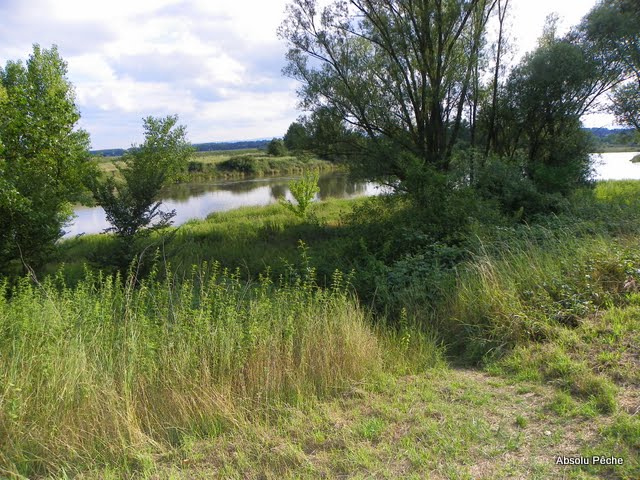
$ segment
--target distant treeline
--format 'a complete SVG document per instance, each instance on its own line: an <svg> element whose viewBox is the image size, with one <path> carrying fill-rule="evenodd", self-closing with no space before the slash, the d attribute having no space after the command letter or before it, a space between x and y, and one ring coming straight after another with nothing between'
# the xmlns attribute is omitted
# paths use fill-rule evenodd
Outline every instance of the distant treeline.
<svg viewBox="0 0 640 480"><path fill-rule="evenodd" d="M229 150L252 149L256 148L260 149L265 148L269 142L269 140L257 140L253 141L223 142L214 142L195 144L192 146L198 151L218 151ZM115 149L111 149L93 150L89 152L93 155L97 155L107 157L114 157L123 155L127 149L117 148Z"/></svg>
<svg viewBox="0 0 640 480"><path fill-rule="evenodd" d="M638 138L634 130L630 128L611 129L605 128L586 128L585 130L590 132L595 138L598 143L612 145L638 145Z"/></svg>

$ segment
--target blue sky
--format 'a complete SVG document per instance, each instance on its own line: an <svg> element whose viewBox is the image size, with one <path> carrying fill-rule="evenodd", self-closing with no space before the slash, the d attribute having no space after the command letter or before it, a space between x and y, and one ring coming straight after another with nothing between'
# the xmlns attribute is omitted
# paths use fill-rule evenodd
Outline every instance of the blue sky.
<svg viewBox="0 0 640 480"><path fill-rule="evenodd" d="M276 36L276 29L283 19L287 0L108 0L0 0L0 65L8 60L27 59L34 42L47 49L54 43L68 64L68 77L75 86L77 103L82 115L80 126L90 132L93 149L126 147L141 140L143 116L177 114L188 129L191 142L225 141L282 136L291 122L301 113L296 108L296 82L281 75L286 47ZM514 61L534 46L547 14L556 11L560 16L563 29L575 23L595 4L597 0L510 0L513 5L510 35L515 48ZM588 126L610 126L610 116L594 116L587 120Z"/></svg>

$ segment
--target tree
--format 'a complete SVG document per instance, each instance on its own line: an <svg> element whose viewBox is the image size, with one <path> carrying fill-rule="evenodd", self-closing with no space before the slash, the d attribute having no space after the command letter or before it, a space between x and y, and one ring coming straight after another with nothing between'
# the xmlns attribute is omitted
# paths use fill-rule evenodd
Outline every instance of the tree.
<svg viewBox="0 0 640 480"><path fill-rule="evenodd" d="M633 127L640 132L640 64L640 8L640 4L634 0L603 0L591 10L583 20L579 28L580 34L592 45L594 50L600 51L608 63L615 63L621 66L621 84L614 89L610 98L612 104L610 110L620 124Z"/></svg>
<svg viewBox="0 0 640 480"><path fill-rule="evenodd" d="M315 0L295 0L287 8L287 17L279 29L279 35L288 42L287 64L284 73L303 82L299 92L301 108L314 112L325 109L336 113L355 135L351 138L354 146L362 151L352 162L370 177L395 176L403 180L408 176L407 163L433 167L438 171L445 172L449 170L453 148L458 136L463 107L488 16L496 1L482 0L445 0L434 2L426 0L364 0L338 1L319 12Z"/></svg>
<svg viewBox="0 0 640 480"><path fill-rule="evenodd" d="M509 0L498 0L497 4L498 12L498 19L499 25L495 56L495 61L492 86L491 106L489 112L487 135L485 151L485 157L488 156L491 146L497 144L496 132L495 128L496 124L496 120L498 97L498 92L501 64L504 47L505 39L504 25L509 6Z"/></svg>
<svg viewBox="0 0 640 480"><path fill-rule="evenodd" d="M597 100L619 82L620 68L619 64L603 62L601 54L574 32L563 38L556 38L554 22L548 20L546 30L539 42L538 48L525 56L519 65L511 72L504 89L499 108L498 128L502 130L495 135L501 139L496 145L496 150L499 155L517 159L519 151L524 153L524 173L543 191L563 193L587 181L591 172L589 136L581 128L580 118L596 105Z"/></svg>
<svg viewBox="0 0 640 480"><path fill-rule="evenodd" d="M287 152L285 145L282 139L273 138L269 143L267 147L267 151L269 155L281 157L279 156L285 156Z"/></svg>
<svg viewBox="0 0 640 480"><path fill-rule="evenodd" d="M615 88L612 97L612 103L611 112L615 115L616 120L619 124L634 127L639 134L640 132L640 83L629 82Z"/></svg>
<svg viewBox="0 0 640 480"><path fill-rule="evenodd" d="M80 115L76 106L73 86L66 77L67 66L55 46L48 50L34 44L33 51L25 65L20 61L9 61L0 72L0 179L0 266L18 257L33 265L41 264L62 234L62 228L71 215L70 202L77 201L84 189L83 184L97 172L89 160L89 134L76 128Z"/></svg>
<svg viewBox="0 0 640 480"><path fill-rule="evenodd" d="M114 231L119 237L130 238L140 232L162 228L170 224L170 220L175 216L175 211L166 212L160 211L161 201L156 200L160 189L169 183L178 179L186 169L190 157L194 150L186 138L186 126L177 126L178 116L169 116L162 118L150 117L143 119L145 141L141 146L134 146L123 155L123 166L116 167L122 179L112 176L93 185L93 190L97 203L106 211L107 220L113 225L106 231Z"/></svg>
<svg viewBox="0 0 640 480"><path fill-rule="evenodd" d="M298 122L292 122L288 128L283 140L286 149L293 151L301 151L308 150L310 145L310 141L308 133L303 124Z"/></svg>
<svg viewBox="0 0 640 480"><path fill-rule="evenodd" d="M608 56L609 61L619 63L624 67L623 71L626 75L635 77L640 82L640 24L638 20L640 16L640 4L635 0L601 0L587 15L582 21L577 30L579 34L593 45L594 49L598 50Z"/></svg>
<svg viewBox="0 0 640 480"><path fill-rule="evenodd" d="M347 128L344 121L338 112L328 107L320 107L310 113L302 118L302 122L308 134L309 142L309 149L314 153L321 158L334 161L353 157L361 152L361 147L367 145L363 141L363 137L361 133Z"/></svg>

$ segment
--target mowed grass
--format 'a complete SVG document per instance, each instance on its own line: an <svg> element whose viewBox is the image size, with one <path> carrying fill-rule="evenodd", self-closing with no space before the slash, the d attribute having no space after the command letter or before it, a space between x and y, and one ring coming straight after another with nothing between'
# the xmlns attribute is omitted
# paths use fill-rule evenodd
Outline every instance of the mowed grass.
<svg viewBox="0 0 640 480"><path fill-rule="evenodd" d="M522 381L515 384L479 371L444 368L440 366L401 376L386 373L359 383L331 399L301 406L281 406L273 410L270 417L248 423L243 422L215 437L207 439L188 437L176 448L162 457L149 460L133 478L163 479L248 478L283 479L349 478L466 479L556 479L637 478L639 468L635 452L629 441L638 429L637 419L627 416L583 418L558 415L548 407L557 398L554 387ZM556 458L595 454L624 457L625 464L621 466L562 466L556 464ZM99 468L82 476L86 479L120 478L117 471Z"/></svg>

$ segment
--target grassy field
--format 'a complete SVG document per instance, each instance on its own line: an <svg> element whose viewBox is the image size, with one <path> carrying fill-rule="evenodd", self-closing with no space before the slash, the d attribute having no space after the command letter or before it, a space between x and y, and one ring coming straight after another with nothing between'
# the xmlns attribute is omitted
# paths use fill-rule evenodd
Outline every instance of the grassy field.
<svg viewBox="0 0 640 480"><path fill-rule="evenodd" d="M254 149L201 152L196 152L189 163L187 172L189 181L250 177L253 176L284 175L299 173L308 170L330 171L339 167L335 164L306 154L279 157L271 156L262 150ZM108 174L117 173L117 165L122 163L119 157L95 157L98 165L102 171Z"/></svg>
<svg viewBox="0 0 640 480"><path fill-rule="evenodd" d="M640 182L609 182L574 195L564 212L528 223L474 223L467 239L456 248L440 246L409 252L387 267L372 260L368 252L379 242L382 250L393 251L382 239L386 225L399 222L404 206L384 210L384 200L335 200L316 204L310 221L302 221L279 205L220 213L143 240L137 248L146 252L140 264L112 277L106 274L123 269L109 264L123 246L109 236L88 236L61 242L58 261L47 267L54 275L38 284L29 279L4 287L0 308L0 475L9 478L451 478L640 478ZM622 457L622 465L557 465L557 458ZM373 214L383 231L371 230L365 214Z"/></svg>

